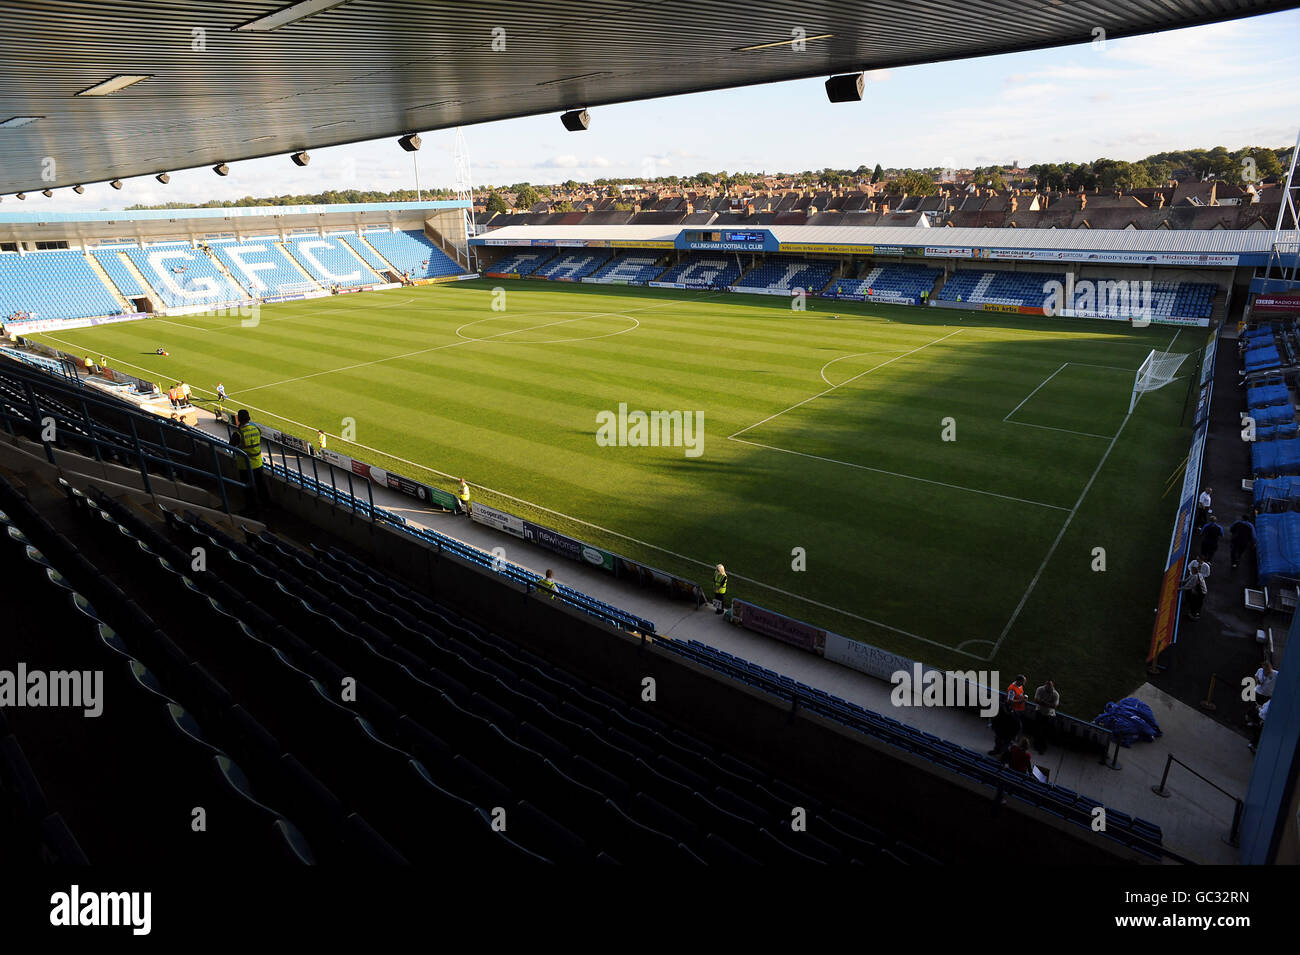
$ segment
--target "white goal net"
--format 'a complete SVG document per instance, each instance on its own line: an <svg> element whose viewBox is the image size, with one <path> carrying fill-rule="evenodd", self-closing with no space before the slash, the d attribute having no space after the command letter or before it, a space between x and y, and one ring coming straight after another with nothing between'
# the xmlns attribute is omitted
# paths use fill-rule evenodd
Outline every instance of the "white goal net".
<svg viewBox="0 0 1300 955"><path fill-rule="evenodd" d="M1128 412L1132 413L1141 394L1161 388L1173 381L1188 356L1184 353L1157 352L1153 349L1136 372L1134 387Z"/></svg>

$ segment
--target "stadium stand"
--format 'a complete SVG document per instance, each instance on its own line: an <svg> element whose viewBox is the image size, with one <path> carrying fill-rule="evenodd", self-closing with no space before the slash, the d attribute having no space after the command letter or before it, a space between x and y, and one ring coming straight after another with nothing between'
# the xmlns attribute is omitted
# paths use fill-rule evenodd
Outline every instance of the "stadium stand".
<svg viewBox="0 0 1300 955"><path fill-rule="evenodd" d="M1042 308L1047 297L1043 284L1050 282L1065 283L1064 273L1035 273L992 271L960 270L949 277L938 296L940 301L958 301L979 304L990 304Z"/></svg>
<svg viewBox="0 0 1300 955"><path fill-rule="evenodd" d="M834 269L833 263L805 260L787 256L766 256L764 261L746 273L735 283L737 288L787 290L802 289L813 293L820 292L830 282Z"/></svg>
<svg viewBox="0 0 1300 955"><path fill-rule="evenodd" d="M829 284L823 294L828 297L857 297L920 304L922 300L922 292L929 292L942 274L942 269L919 266L878 266L870 269L864 277L836 279Z"/></svg>
<svg viewBox="0 0 1300 955"><path fill-rule="evenodd" d="M140 297L151 294L150 290L145 289L126 266L121 257L121 250L111 249L96 249L91 253L95 259L105 271L119 292L128 297Z"/></svg>
<svg viewBox="0 0 1300 955"><path fill-rule="evenodd" d="M350 287L376 284L382 280L348 250L348 246L338 237L323 237L316 235L290 236L285 245L292 257L317 281L326 289L333 286Z"/></svg>
<svg viewBox="0 0 1300 955"><path fill-rule="evenodd" d="M588 253L561 253L553 259L533 270L531 274L534 277L555 280L576 281L594 272L608 261L612 253L606 252L592 252Z"/></svg>
<svg viewBox="0 0 1300 955"><path fill-rule="evenodd" d="M93 270L81 252L70 250L53 250L24 254L8 253L0 254L0 316L6 316L18 311L29 312L34 319L57 319L91 317L119 314L123 308Z"/></svg>
<svg viewBox="0 0 1300 955"><path fill-rule="evenodd" d="M664 269L662 255L635 253L619 253L588 276L592 280L639 285L654 280Z"/></svg>
<svg viewBox="0 0 1300 955"><path fill-rule="evenodd" d="M165 243L143 248L127 248L124 252L150 283L157 295L168 308L199 305L213 305L244 300L249 296L243 288L231 285L230 281L207 255L185 243Z"/></svg>
<svg viewBox="0 0 1300 955"><path fill-rule="evenodd" d="M290 291L300 291L311 285L291 262L273 237L252 237L242 241L216 240L209 245L216 257L242 286L255 296L280 294Z"/></svg>
<svg viewBox="0 0 1300 955"><path fill-rule="evenodd" d="M435 277L460 274L464 271L440 249L418 231L394 231L381 230L366 232L364 237L382 256L402 273L408 273L412 279Z"/></svg>
<svg viewBox="0 0 1300 955"><path fill-rule="evenodd" d="M488 272L504 274L528 275L554 257L555 253L550 251L543 252L526 252L510 253L486 267Z"/></svg>
<svg viewBox="0 0 1300 955"><path fill-rule="evenodd" d="M699 288L733 285L743 268L735 256L728 258L717 255L694 253L684 257L675 265L669 268L657 281Z"/></svg>
<svg viewBox="0 0 1300 955"><path fill-rule="evenodd" d="M358 254L367 265L379 275L384 277L394 267L380 256L374 250L368 243L355 233L351 232L332 233L329 238L336 238L346 243L352 250Z"/></svg>

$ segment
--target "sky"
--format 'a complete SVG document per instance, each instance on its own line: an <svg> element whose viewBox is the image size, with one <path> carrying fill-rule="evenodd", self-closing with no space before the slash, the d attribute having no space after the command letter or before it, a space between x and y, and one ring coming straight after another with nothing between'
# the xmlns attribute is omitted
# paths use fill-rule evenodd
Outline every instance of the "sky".
<svg viewBox="0 0 1300 955"><path fill-rule="evenodd" d="M769 172L866 166L967 168L992 164L1137 159L1169 149L1255 146L1290 147L1300 127L1300 10L1121 40L1099 38L1086 45L871 72L862 103L829 104L820 78L593 108L590 130L569 134L552 114L464 128L474 186L691 174L701 171ZM51 199L29 194L26 207L75 212L174 201L190 203L352 188L384 191L404 188L423 187L454 185L454 129L424 134L422 150L408 155L391 139L311 151L311 164L300 170L285 156L231 163L229 177L219 178L208 168L174 171L167 187L145 177L124 180L122 191L93 183L81 197L64 188Z"/></svg>

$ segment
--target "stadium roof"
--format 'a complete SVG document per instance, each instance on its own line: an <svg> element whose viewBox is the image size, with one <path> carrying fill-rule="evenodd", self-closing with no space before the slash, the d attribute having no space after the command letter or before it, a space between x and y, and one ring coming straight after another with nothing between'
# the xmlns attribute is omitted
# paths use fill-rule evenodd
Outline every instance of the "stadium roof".
<svg viewBox="0 0 1300 955"><path fill-rule="evenodd" d="M588 0L519 3L514 0L391 2L387 0L186 0L57 0L0 2L0 194L96 182L565 109L861 70L893 67L1092 41L1097 27L1113 38L1292 8L1298 0L965 0L877 0L873 2L668 0L652 3ZM795 28L804 31L806 51L791 49Z"/></svg>
<svg viewBox="0 0 1300 955"><path fill-rule="evenodd" d="M770 232L781 244L806 243L817 245L920 246L1099 251L1110 252L1266 253L1272 248L1273 230L1126 230L966 228L931 228L888 226L775 226L750 227L750 232ZM615 242L673 242L682 231L723 231L738 227L685 227L678 225L602 225L543 226L505 226L470 241L477 245L497 245L536 240L607 240ZM1293 243L1300 239L1300 232L1283 232L1279 240Z"/></svg>

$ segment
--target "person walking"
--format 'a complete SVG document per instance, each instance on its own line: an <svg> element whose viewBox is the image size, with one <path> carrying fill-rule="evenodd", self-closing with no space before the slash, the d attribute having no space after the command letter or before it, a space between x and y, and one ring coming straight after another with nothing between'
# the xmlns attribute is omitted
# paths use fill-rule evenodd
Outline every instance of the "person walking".
<svg viewBox="0 0 1300 955"><path fill-rule="evenodd" d="M1223 528L1217 521L1212 511L1208 517L1207 523L1201 529L1201 537L1200 554L1203 562L1211 562L1217 551L1217 547L1225 532Z"/></svg>
<svg viewBox="0 0 1300 955"><path fill-rule="evenodd" d="M1208 592L1208 577L1210 573L1209 563L1198 559L1194 559L1188 566L1186 575L1180 589L1187 594L1187 606L1189 617L1194 620L1199 618L1205 597Z"/></svg>
<svg viewBox="0 0 1300 955"><path fill-rule="evenodd" d="M270 499L269 486L265 471L261 446L261 433L259 428L252 423L247 409L240 409L237 414L237 425L230 438L230 445L243 451L247 456L247 463L241 456L238 460L238 466L241 472L247 469L251 469L252 482L256 489L258 510L269 505Z"/></svg>
<svg viewBox="0 0 1300 955"><path fill-rule="evenodd" d="M318 449L322 457L327 445L327 435L323 430L318 429L317 435Z"/></svg>
<svg viewBox="0 0 1300 955"><path fill-rule="evenodd" d="M1198 498L1198 520L1203 521L1211 516L1212 502L1212 488L1208 487L1204 487Z"/></svg>
<svg viewBox="0 0 1300 955"><path fill-rule="evenodd" d="M728 584L728 576L723 563L716 564L713 586L713 603L716 614L721 615L725 610L725 602Z"/></svg>
<svg viewBox="0 0 1300 955"><path fill-rule="evenodd" d="M217 383L216 390L217 397L220 402L225 402L228 397L223 383L219 382Z"/></svg>
<svg viewBox="0 0 1300 955"><path fill-rule="evenodd" d="M1230 554L1231 566L1234 570L1238 565L1242 556L1250 549L1254 547L1256 540L1256 534L1254 525L1250 519L1251 515L1248 513L1243 515L1229 527L1228 531L1230 538Z"/></svg>
<svg viewBox="0 0 1300 955"><path fill-rule="evenodd" d="M469 515L471 511L471 494L469 486L463 477L458 479L459 485L456 495L457 499L457 513Z"/></svg>

